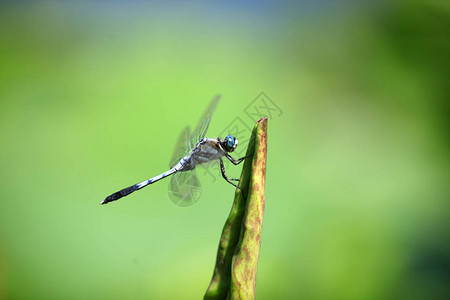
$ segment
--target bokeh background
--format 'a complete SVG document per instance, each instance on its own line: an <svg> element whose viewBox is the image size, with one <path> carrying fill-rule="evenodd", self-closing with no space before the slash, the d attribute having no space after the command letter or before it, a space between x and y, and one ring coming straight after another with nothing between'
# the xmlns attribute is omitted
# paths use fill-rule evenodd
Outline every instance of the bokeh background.
<svg viewBox="0 0 450 300"><path fill-rule="evenodd" d="M188 209L174 206L167 197L167 179L110 205L100 206L99 202L114 191L166 171L178 134L187 125L194 125L215 93L223 94L208 132L214 138L238 116L244 118L244 109L263 91L283 112L269 119L266 206L256 292L257 299L445 299L450 293L449 127L450 7L447 1L410 1L230 1L224 2L66 1L3 1L0 7L0 299L199 299L204 295L213 271L219 237L233 200L233 188L224 181L203 176L202 199ZM241 167L229 167L230 176L239 176Z"/></svg>

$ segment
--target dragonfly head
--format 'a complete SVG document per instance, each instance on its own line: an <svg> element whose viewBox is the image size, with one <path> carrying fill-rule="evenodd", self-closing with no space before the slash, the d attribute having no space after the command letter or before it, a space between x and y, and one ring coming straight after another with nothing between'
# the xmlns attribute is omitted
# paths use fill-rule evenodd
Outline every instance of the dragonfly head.
<svg viewBox="0 0 450 300"><path fill-rule="evenodd" d="M238 140L234 137L231 135L227 135L223 141L222 144L223 149L228 152L233 152L237 146L238 144Z"/></svg>

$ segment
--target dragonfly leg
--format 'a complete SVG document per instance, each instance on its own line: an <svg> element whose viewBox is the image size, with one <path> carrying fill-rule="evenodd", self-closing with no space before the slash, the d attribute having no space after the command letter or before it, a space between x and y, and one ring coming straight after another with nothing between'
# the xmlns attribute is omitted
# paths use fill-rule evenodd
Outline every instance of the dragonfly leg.
<svg viewBox="0 0 450 300"><path fill-rule="evenodd" d="M232 157L227 153L226 152L225 157L228 159L235 165L238 165L239 164L247 158L251 157L253 155L249 155L238 159L235 159Z"/></svg>
<svg viewBox="0 0 450 300"><path fill-rule="evenodd" d="M222 159L220 159L220 164L222 176L226 181L237 188L242 190L242 188L235 184L230 181L230 180L239 181L239 179L231 179L227 177Z"/></svg>

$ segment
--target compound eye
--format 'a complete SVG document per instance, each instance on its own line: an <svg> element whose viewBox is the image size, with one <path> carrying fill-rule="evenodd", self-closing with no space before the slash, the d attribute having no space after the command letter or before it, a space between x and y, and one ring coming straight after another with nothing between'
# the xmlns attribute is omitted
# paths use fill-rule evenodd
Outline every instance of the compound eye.
<svg viewBox="0 0 450 300"><path fill-rule="evenodd" d="M235 141L233 136L229 135L227 137L226 135L225 141L226 139L226 144L228 148L232 148L234 145Z"/></svg>

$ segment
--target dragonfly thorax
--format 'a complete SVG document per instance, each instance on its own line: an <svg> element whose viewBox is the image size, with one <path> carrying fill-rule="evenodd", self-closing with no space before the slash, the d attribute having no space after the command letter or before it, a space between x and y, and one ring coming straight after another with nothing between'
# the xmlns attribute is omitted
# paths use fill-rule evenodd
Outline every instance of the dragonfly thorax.
<svg viewBox="0 0 450 300"><path fill-rule="evenodd" d="M193 170L196 165L207 163L216 160L220 158L226 154L226 150L223 149L221 143L222 141L219 139L206 138L202 138L192 150L191 150L189 154L181 159L179 163L181 166L180 171L184 171Z"/></svg>

